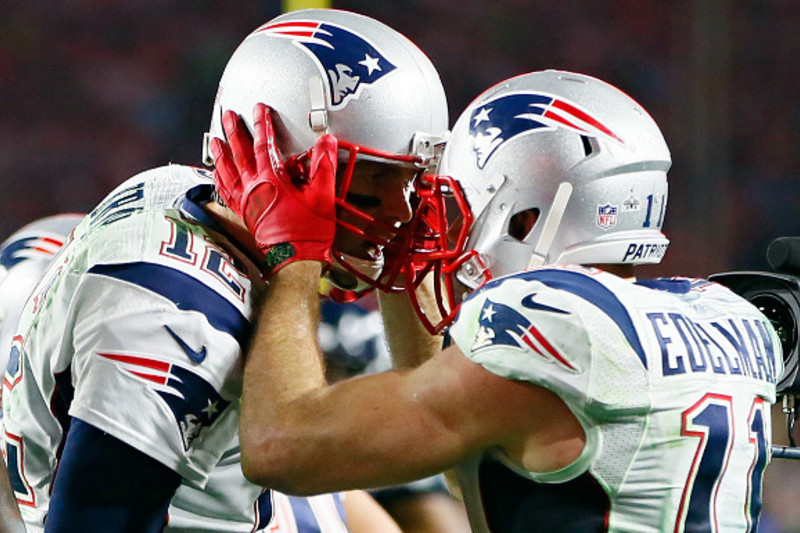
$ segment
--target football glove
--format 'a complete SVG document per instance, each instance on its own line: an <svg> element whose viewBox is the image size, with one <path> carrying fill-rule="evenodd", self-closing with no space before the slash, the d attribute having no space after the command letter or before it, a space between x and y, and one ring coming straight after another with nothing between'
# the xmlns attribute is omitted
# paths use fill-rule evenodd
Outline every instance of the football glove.
<svg viewBox="0 0 800 533"><path fill-rule="evenodd" d="M266 280L287 264L299 260L316 260L329 267L331 259L330 249L332 245L336 227L335 212L335 182L338 142L332 135L322 135L306 155L285 162L277 146L270 108L263 104L256 104L254 111L254 141L250 136L243 119L231 111L226 111L221 119L229 143L217 138L212 139L210 146L215 163L214 179L218 192L229 208L243 220L265 257L262 270Z"/></svg>

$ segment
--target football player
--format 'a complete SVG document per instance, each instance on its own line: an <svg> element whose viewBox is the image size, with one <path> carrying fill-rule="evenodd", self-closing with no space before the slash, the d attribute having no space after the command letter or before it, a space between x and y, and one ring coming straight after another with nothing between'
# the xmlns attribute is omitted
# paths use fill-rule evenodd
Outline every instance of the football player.
<svg viewBox="0 0 800 533"><path fill-rule="evenodd" d="M635 265L659 263L669 242L662 232L671 157L662 133L647 112L624 92L594 77L551 69L510 78L481 94L458 119L442 158L441 175L430 177L432 199L439 185L452 196L450 206L463 206L461 225L444 226L446 202L428 210L429 239L452 233L455 245L411 253L419 264L428 256L442 277L439 286L449 325L450 346L413 370L391 371L326 385L311 327L317 319L317 280L327 258L294 262L273 274L246 360L241 413L242 462L247 478L294 494L403 482L454 467L474 532L487 533L542 531L756 531L761 507L761 479L771 454L770 408L783 367L780 342L769 320L752 305L721 285L691 278L635 279ZM240 165L224 163L230 154L220 149L216 178L221 188L245 191L231 204L247 215L252 232L278 224L301 243L313 239L290 216L279 219L275 214L316 209L334 190L329 178L296 185L281 178L280 158L258 156L265 148L242 142L232 149ZM245 162L255 154L261 164L255 173ZM370 439L358 438L361 429L370 427Z"/></svg>
<svg viewBox="0 0 800 533"><path fill-rule="evenodd" d="M85 214L65 213L42 218L21 227L0 244L0 311L0 368L5 372L10 354L13 348L13 338L22 308L28 296L48 265L67 240L72 230L84 218ZM0 411L0 429L2 429L2 411Z"/></svg>
<svg viewBox="0 0 800 533"><path fill-rule="evenodd" d="M0 246L0 369L4 375L8 360L15 345L14 334L19 316L26 299L50 262L66 241L74 227L82 220L85 215L76 213L49 216L27 224L8 237ZM11 488L5 462L0 460L0 531L17 532L24 533L25 529ZM0 410L0 443L3 435L2 409Z"/></svg>
<svg viewBox="0 0 800 533"><path fill-rule="evenodd" d="M68 239L73 229L86 215L74 213L49 216L27 224L7 238L0 246L0 335L0 367L5 371L8 356L19 343L14 338L17 322L27 297L57 253ZM325 495L308 498L289 497L280 494L264 492L263 498L271 498L274 514L270 524L274 531L295 531L299 533L338 532L360 531L351 524L362 522L373 527L387 521L382 510L368 495L351 492L332 497ZM6 488L0 491L0 531L25 531L17 504L8 485L8 476L4 462L0 461L0 483L5 483ZM230 470L238 475L239 467L235 464ZM20 486L21 480L15 478L12 482L16 486ZM0 434L2 434L2 411L0 411ZM10 369L10 374L16 373L15 369ZM362 529L366 533L373 529Z"/></svg>
<svg viewBox="0 0 800 533"><path fill-rule="evenodd" d="M82 222L26 304L17 330L18 340L4 389L5 448L16 497L29 532L184 531L226 531L283 530L282 497L245 480L240 467L238 416L243 364L241 346L248 339L256 300L271 269L307 256L303 247L282 246L263 253L241 220L222 204L207 170L174 164L142 172L119 185ZM222 136L223 110L251 110L256 101L267 101L276 111L278 147L293 158L292 176L313 175L330 165L324 147L333 133L342 141L339 209L347 212L328 253L337 259L328 276L350 295L376 287L389 290L388 281L403 275L387 242L401 236L412 213L412 183L433 155L433 147L448 129L447 104L438 74L424 53L404 36L371 18L339 10L305 10L285 14L256 29L236 49L222 75L208 138ZM343 531L334 495L307 501L315 516L321 508L331 519L319 522L318 531ZM386 521L367 530L397 532L396 525Z"/></svg>

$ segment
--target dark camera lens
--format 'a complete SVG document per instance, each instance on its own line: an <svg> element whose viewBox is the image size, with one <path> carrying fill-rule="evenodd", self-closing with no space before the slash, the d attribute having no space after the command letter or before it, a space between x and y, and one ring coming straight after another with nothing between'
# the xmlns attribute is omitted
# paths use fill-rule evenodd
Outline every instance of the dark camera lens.
<svg viewBox="0 0 800 533"><path fill-rule="evenodd" d="M774 294L766 294L762 293L749 298L750 302L756 306L771 322L782 344L784 361L786 361L797 341L797 321L790 307L786 301Z"/></svg>

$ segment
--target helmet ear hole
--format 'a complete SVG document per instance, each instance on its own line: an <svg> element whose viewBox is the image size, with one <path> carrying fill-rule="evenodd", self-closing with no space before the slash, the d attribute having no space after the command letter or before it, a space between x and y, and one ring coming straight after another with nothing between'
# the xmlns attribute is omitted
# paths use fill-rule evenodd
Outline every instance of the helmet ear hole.
<svg viewBox="0 0 800 533"><path fill-rule="evenodd" d="M525 240L531 232L535 224L539 217L540 211L538 208L530 208L519 212L512 216L509 222L508 235L521 242Z"/></svg>
<svg viewBox="0 0 800 533"><path fill-rule="evenodd" d="M580 136L584 152L584 155L588 157L590 155L594 152L594 146L592 140L588 137L584 135Z"/></svg>

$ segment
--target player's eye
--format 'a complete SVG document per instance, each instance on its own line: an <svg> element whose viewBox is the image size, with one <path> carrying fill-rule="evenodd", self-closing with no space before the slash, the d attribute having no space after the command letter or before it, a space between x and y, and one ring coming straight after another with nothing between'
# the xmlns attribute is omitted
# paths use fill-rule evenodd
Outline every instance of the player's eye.
<svg viewBox="0 0 800 533"><path fill-rule="evenodd" d="M366 209L379 207L382 205L382 201L377 196L362 194L350 191L346 196L347 202L348 203L353 206L360 209Z"/></svg>

